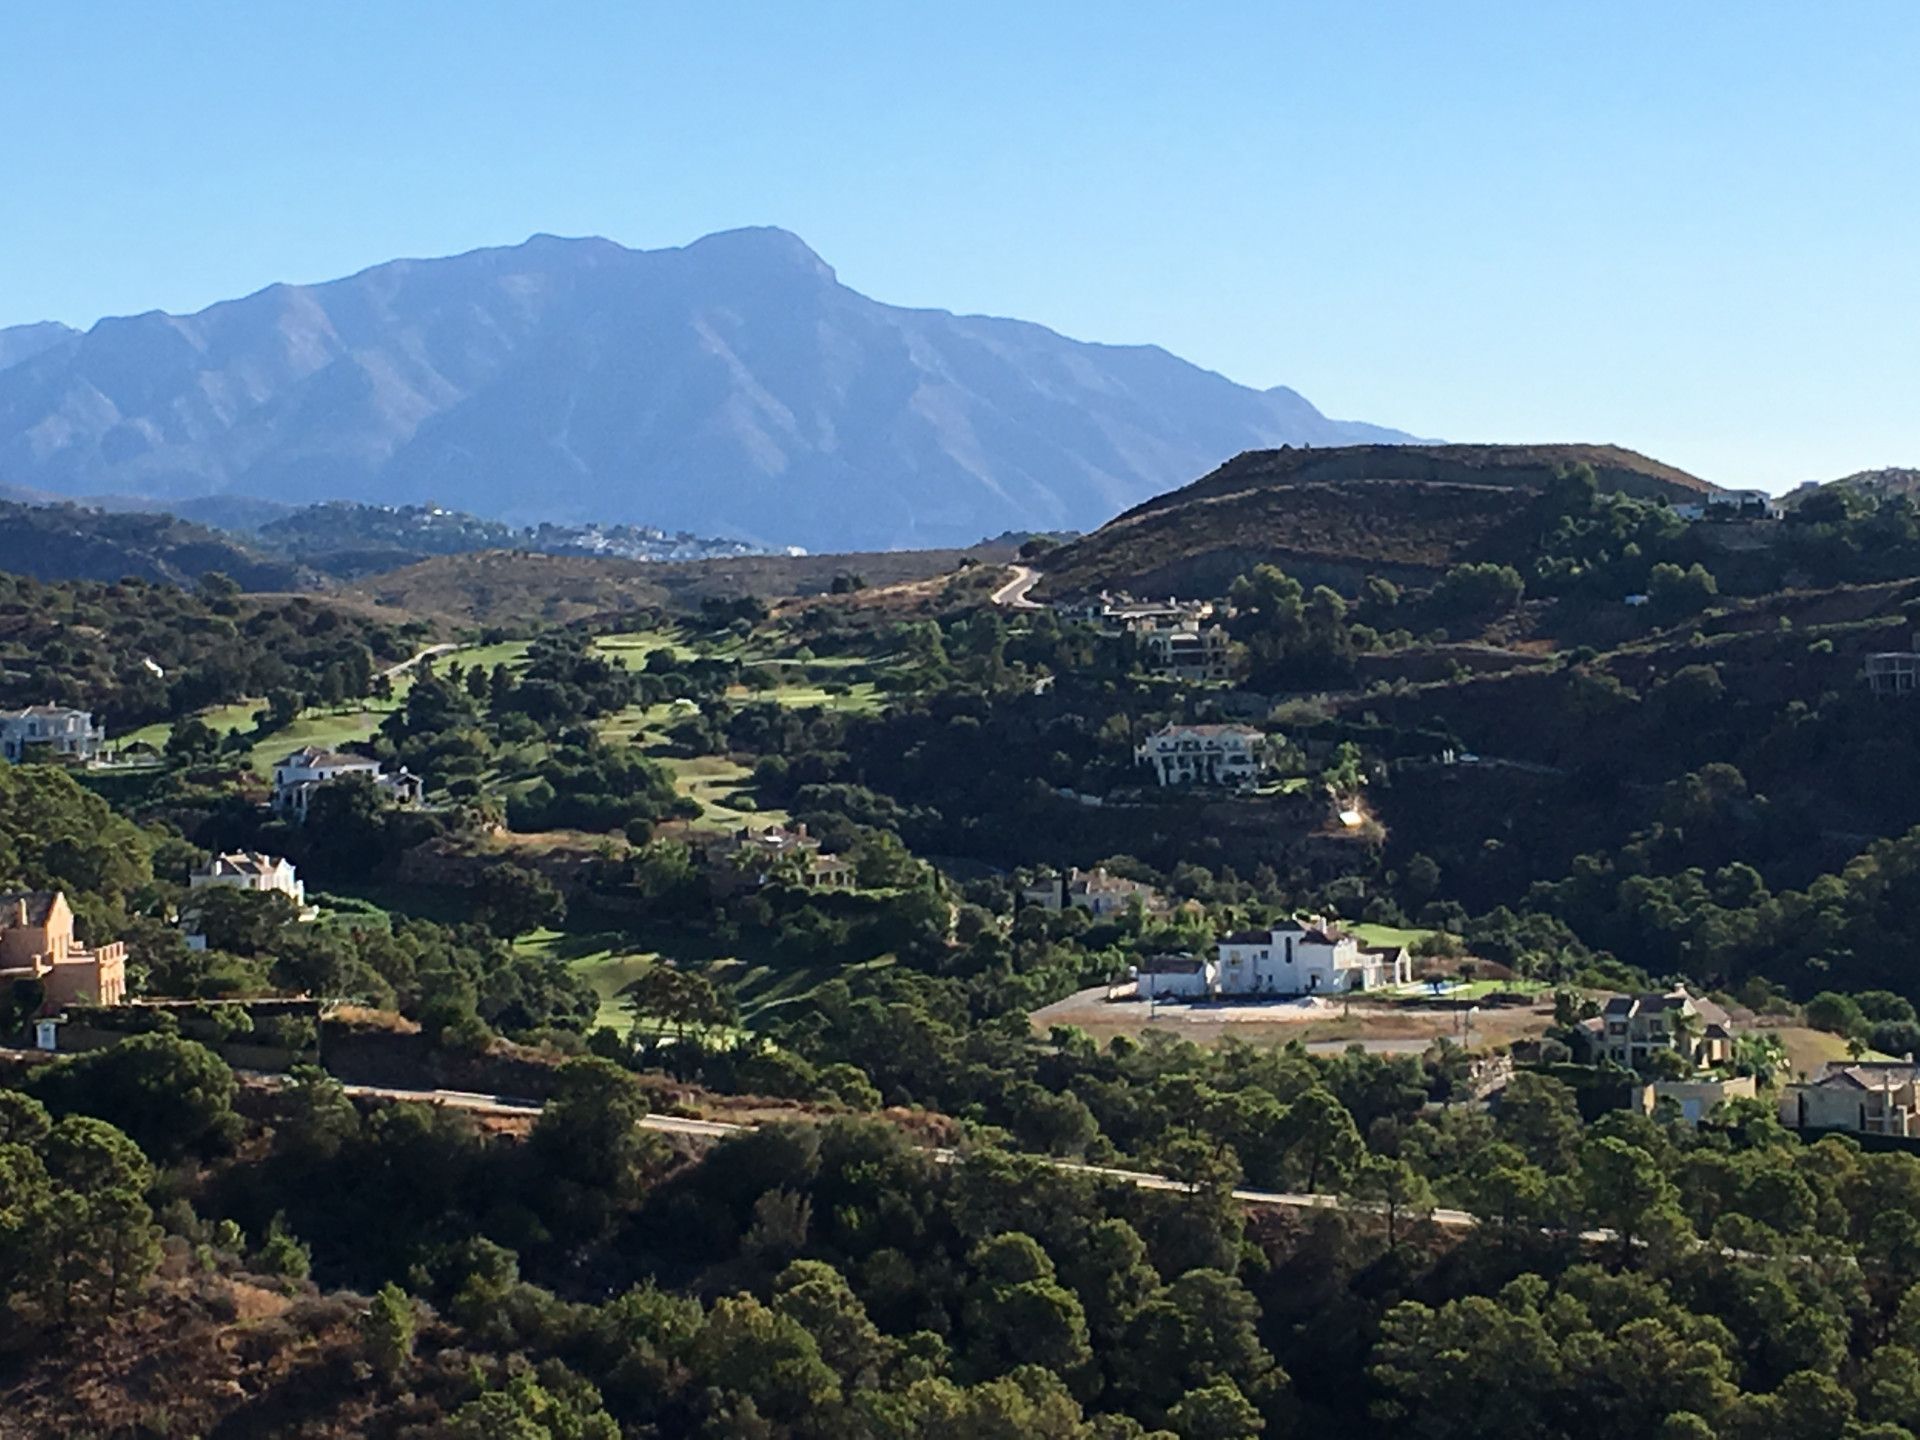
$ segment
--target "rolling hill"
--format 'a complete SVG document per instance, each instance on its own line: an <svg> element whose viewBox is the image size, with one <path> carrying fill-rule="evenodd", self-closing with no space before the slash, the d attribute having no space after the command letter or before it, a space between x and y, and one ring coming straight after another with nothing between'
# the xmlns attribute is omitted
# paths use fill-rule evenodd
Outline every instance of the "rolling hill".
<svg viewBox="0 0 1920 1440"><path fill-rule="evenodd" d="M0 501L0 570L45 581L78 580L111 582L130 577L189 586L210 571L226 574L248 591L280 591L322 588L325 579L296 561L259 554L228 535L163 514L106 512L72 505L29 505Z"/></svg>
<svg viewBox="0 0 1920 1440"><path fill-rule="evenodd" d="M499 550L438 556L357 582L358 592L382 607L464 624L567 623L590 616L646 610L697 610L706 599L728 600L752 596L766 600L826 594L837 577L855 576L874 587L908 584L947 574L969 560L988 566L1003 565L1015 557L1012 544L990 542L965 549L931 549L793 556L761 555L668 562Z"/></svg>
<svg viewBox="0 0 1920 1440"><path fill-rule="evenodd" d="M1233 577L1260 563L1275 563L1307 582L1350 586L1371 573L1399 581L1424 582L1455 562L1474 558L1488 541L1521 518L1533 497L1567 465L1591 464L1602 488L1649 498L1679 500L1711 493L1716 487L1684 472L1617 446L1569 445L1360 445L1326 449L1285 449L1244 453L1191 484L1145 502L1048 556L1042 594L1058 596L1115 587L1155 593L1220 593Z"/></svg>
<svg viewBox="0 0 1920 1440"><path fill-rule="evenodd" d="M0 334L0 479L62 496L129 495L172 501L218 494L301 503L332 499L443 504L500 520L632 522L822 551L962 544L1009 530L1085 529L1242 449L1410 439L1400 432L1328 419L1292 389L1248 389L1151 346L1087 345L1028 322L886 306L851 290L797 237L773 228L719 233L678 249L634 251L603 239L537 238L445 259L395 261L328 284L278 286L186 316L153 313L101 321L83 335L44 325Z"/></svg>
<svg viewBox="0 0 1920 1440"><path fill-rule="evenodd" d="M1815 496L1844 490L1873 503L1890 498L1902 496L1920 499L1920 469L1908 467L1886 467L1857 473L1826 482L1812 481L1806 482L1780 497L1781 505L1790 510L1796 509Z"/></svg>

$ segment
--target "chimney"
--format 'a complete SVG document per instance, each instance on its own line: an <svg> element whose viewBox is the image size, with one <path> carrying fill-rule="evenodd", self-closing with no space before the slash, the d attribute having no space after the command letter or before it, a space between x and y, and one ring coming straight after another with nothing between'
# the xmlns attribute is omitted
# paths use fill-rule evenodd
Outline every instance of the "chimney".
<svg viewBox="0 0 1920 1440"><path fill-rule="evenodd" d="M25 928L29 922L27 901L23 896L15 899L13 923L16 928Z"/></svg>

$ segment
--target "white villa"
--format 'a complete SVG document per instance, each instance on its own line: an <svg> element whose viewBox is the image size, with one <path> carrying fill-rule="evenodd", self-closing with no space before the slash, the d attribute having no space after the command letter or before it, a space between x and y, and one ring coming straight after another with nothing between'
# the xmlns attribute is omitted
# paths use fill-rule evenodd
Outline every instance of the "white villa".
<svg viewBox="0 0 1920 1440"><path fill-rule="evenodd" d="M84 762L93 760L106 739L104 727L95 725L91 712L46 703L15 711L0 711L0 758L15 763L40 756Z"/></svg>
<svg viewBox="0 0 1920 1440"><path fill-rule="evenodd" d="M199 890L211 887L240 889L256 893L280 893L294 904L303 922L317 918L318 909L307 905L303 882L298 879L295 867L287 860L257 852L222 852L189 874L189 890ZM200 932L198 917L189 903L180 916L190 950L204 950L207 943L206 935Z"/></svg>
<svg viewBox="0 0 1920 1440"><path fill-rule="evenodd" d="M405 769L383 775L378 762L367 757L324 750L309 746L293 752L275 764L271 805L274 811L301 822L305 820L312 797L319 787L345 777L364 774L395 803L414 804L422 798L423 788L420 780Z"/></svg>
<svg viewBox="0 0 1920 1440"><path fill-rule="evenodd" d="M1161 786L1203 785L1242 788L1251 786L1259 776L1266 736L1253 727L1235 724L1170 724L1148 737L1136 750L1136 763L1151 765Z"/></svg>
<svg viewBox="0 0 1920 1440"><path fill-rule="evenodd" d="M284 895L297 906L305 905L304 884L298 879L295 867L286 859L257 852L244 851L219 853L189 875L189 889L213 887L237 888L262 893L276 892Z"/></svg>
<svg viewBox="0 0 1920 1440"><path fill-rule="evenodd" d="M1310 916L1266 930L1232 933L1221 939L1213 993L1220 995L1300 995L1341 993L1408 984L1412 977L1408 953L1401 947L1369 948L1320 916Z"/></svg>

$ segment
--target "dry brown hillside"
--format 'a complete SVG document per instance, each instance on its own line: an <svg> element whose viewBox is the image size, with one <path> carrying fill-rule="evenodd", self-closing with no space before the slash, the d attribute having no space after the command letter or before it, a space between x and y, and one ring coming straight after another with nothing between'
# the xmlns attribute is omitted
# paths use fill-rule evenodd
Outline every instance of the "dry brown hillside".
<svg viewBox="0 0 1920 1440"><path fill-rule="evenodd" d="M564 623L592 615L656 608L695 610L707 598L731 599L751 595L766 599L827 593L837 576L857 576L870 586L907 584L952 572L966 557L995 565L1013 557L1010 544L984 544L968 550L923 550L799 556L760 556L668 563L497 550L436 557L360 581L358 590L380 604L418 615L476 624Z"/></svg>
<svg viewBox="0 0 1920 1440"><path fill-rule="evenodd" d="M1043 592L1051 597L1117 587L1152 593L1216 593L1254 563L1276 563L1305 581L1350 586L1369 574L1420 583L1452 564L1474 558L1503 527L1518 522L1531 500L1560 471L1579 462L1592 466L1602 488L1649 498L1685 499L1714 492L1714 486L1684 472L1619 447L1592 445L1370 445L1246 452L1190 485L1148 501L1047 557Z"/></svg>

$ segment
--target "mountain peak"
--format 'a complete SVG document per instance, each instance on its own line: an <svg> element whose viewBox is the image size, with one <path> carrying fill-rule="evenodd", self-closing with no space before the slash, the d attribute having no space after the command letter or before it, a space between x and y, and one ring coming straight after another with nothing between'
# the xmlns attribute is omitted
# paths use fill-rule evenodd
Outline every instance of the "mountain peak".
<svg viewBox="0 0 1920 1440"><path fill-rule="evenodd" d="M0 328L0 369L28 359L77 336L79 332L59 322L47 321L26 324L12 327Z"/></svg>
<svg viewBox="0 0 1920 1440"><path fill-rule="evenodd" d="M796 273L832 281L837 278L834 269L797 235L780 227L770 226L750 226L711 233L681 248L684 255L733 269L767 274Z"/></svg>
<svg viewBox="0 0 1920 1440"><path fill-rule="evenodd" d="M626 253L626 247L605 237L596 235L578 236L562 236L546 232L535 232L518 248L529 251L549 251L597 255L613 253Z"/></svg>
<svg viewBox="0 0 1920 1440"><path fill-rule="evenodd" d="M29 363L0 366L0 473L10 482L63 495L127 494L176 500L213 494L304 502L338 498L409 504L436 499L493 519L628 522L826 550L962 544L1009 530L1085 529L1242 451L1411 437L1328 418L1293 393L1252 391L1156 348L1088 345L1033 325L886 306L839 284L829 265L792 232L769 226L720 231L678 249L632 250L603 238L546 235L448 258L395 260L340 281L276 288L184 318L159 315L100 323L84 339L59 335Z"/></svg>

